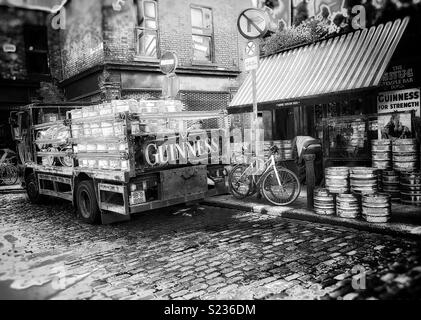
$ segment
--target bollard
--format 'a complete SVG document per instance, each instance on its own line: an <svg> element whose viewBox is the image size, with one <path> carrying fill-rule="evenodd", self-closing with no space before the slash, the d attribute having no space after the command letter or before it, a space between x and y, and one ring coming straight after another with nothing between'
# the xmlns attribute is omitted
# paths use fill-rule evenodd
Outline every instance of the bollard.
<svg viewBox="0 0 421 320"><path fill-rule="evenodd" d="M315 181L315 177L314 162L316 157L315 154L305 154L307 155L303 155L303 157L305 161L306 172L307 194L307 205L308 209L313 209L314 207L314 195Z"/></svg>

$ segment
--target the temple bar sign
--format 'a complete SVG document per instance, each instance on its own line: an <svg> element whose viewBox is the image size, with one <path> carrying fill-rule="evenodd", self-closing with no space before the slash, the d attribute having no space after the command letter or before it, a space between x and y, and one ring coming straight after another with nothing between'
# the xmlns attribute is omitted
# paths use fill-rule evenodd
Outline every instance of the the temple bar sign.
<svg viewBox="0 0 421 320"><path fill-rule="evenodd" d="M416 110L416 116L420 116L420 88L415 88L411 89L383 92L378 94L377 99L378 113L384 113L397 111L400 112L405 111Z"/></svg>

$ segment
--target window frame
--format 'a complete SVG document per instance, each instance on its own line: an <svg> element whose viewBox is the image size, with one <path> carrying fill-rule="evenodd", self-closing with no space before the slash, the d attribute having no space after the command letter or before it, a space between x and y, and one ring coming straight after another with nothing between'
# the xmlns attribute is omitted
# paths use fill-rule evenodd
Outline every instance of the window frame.
<svg viewBox="0 0 421 320"><path fill-rule="evenodd" d="M194 4L190 4L190 18L191 30L192 58L193 64L204 64L208 65L210 64L214 64L215 54L214 28L214 13L212 7L203 6ZM205 38L209 38L209 46L210 44L209 52L209 56L210 54L209 60L203 60L195 59L195 53L194 55L195 50L193 46L194 44L193 37L196 36ZM205 27L199 28L193 26L192 15L192 9L200 10L202 13L202 23L205 23L205 10L209 10L210 14L211 21L210 25L210 29L204 28ZM199 32L193 32L196 30L202 30Z"/></svg>
<svg viewBox="0 0 421 320"><path fill-rule="evenodd" d="M158 1L154 0L136 0L134 2L136 13L135 41L135 58L141 60L145 60L158 61L160 54L160 50L159 45L160 41L159 30L159 19L158 14L159 10L158 5ZM153 32L156 36L156 52L155 56L146 55L144 50L140 50L140 43L141 45L140 36L143 32L142 38L146 34L150 33ZM145 16L145 3L153 3L155 8L155 19L147 18ZM154 20L156 24L156 28L146 27L146 20Z"/></svg>

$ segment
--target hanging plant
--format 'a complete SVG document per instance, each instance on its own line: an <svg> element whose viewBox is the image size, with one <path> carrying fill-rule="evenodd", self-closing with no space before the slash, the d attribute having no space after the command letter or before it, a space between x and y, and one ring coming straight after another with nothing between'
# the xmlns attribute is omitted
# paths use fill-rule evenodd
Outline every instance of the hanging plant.
<svg viewBox="0 0 421 320"><path fill-rule="evenodd" d="M322 5L320 14L316 17L308 18L307 4L304 0L297 8L297 14L291 27L287 27L284 25L280 25L277 31L262 41L261 45L261 49L264 54L269 55L295 46L312 43L323 39L329 36L343 33L344 32L349 31L350 24L350 20L347 16L340 12L338 12L331 14L330 10L326 5Z"/></svg>
<svg viewBox="0 0 421 320"><path fill-rule="evenodd" d="M317 18L312 18L305 20L295 27L293 26L288 28L284 27L278 30L269 37L264 39L262 43L262 52L267 55L273 54L279 51L299 45L310 43L320 40L332 33L338 32L341 28L334 25L331 21L321 16ZM333 29L331 25L335 26Z"/></svg>

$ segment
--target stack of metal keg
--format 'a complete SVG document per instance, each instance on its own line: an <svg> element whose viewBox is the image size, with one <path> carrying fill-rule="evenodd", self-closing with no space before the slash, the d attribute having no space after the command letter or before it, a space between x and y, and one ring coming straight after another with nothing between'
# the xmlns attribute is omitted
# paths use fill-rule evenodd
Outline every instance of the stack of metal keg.
<svg viewBox="0 0 421 320"><path fill-rule="evenodd" d="M392 147L391 140L385 139L381 140L372 140L372 166L379 169L383 170L392 168L392 153L391 155Z"/></svg>
<svg viewBox="0 0 421 320"><path fill-rule="evenodd" d="M264 158L267 159L269 158L270 154L270 149L272 146L272 141L265 141L264 144L263 153L264 151Z"/></svg>
<svg viewBox="0 0 421 320"><path fill-rule="evenodd" d="M350 169L350 187L352 193L361 195L366 194L372 194L378 191L378 168L358 167L354 167Z"/></svg>
<svg viewBox="0 0 421 320"><path fill-rule="evenodd" d="M392 200L399 200L400 198L400 190L399 173L393 170L384 170L382 173L382 186L383 192L388 194L390 195Z"/></svg>
<svg viewBox="0 0 421 320"><path fill-rule="evenodd" d="M392 146L393 158L393 166L394 170L401 172L405 172L416 171L418 163L417 143L415 139L398 139L393 142Z"/></svg>
<svg viewBox="0 0 421 320"><path fill-rule="evenodd" d="M278 149L278 156L279 160L292 160L293 158L293 152L292 141L290 140L276 140L275 142L274 140L274 144Z"/></svg>
<svg viewBox="0 0 421 320"><path fill-rule="evenodd" d="M326 188L330 193L337 194L345 193L349 192L349 168L345 167L331 167L325 169Z"/></svg>
<svg viewBox="0 0 421 320"><path fill-rule="evenodd" d="M323 215L334 215L335 213L335 205L334 196L326 189L319 189L315 191L314 200L314 210L316 214Z"/></svg>
<svg viewBox="0 0 421 320"><path fill-rule="evenodd" d="M375 223L385 223L389 221L391 216L391 200L390 195L386 194L375 193L368 195L362 195L362 215L364 219L368 222Z"/></svg>
<svg viewBox="0 0 421 320"><path fill-rule="evenodd" d="M346 193L342 194L337 195L336 200L336 210L337 216L344 218L353 219L357 218L359 215L360 209L360 205L358 200L357 197L352 194Z"/></svg>
<svg viewBox="0 0 421 320"><path fill-rule="evenodd" d="M417 171L418 172L401 172L400 179L400 190L401 202L407 204L421 206L421 172Z"/></svg>

